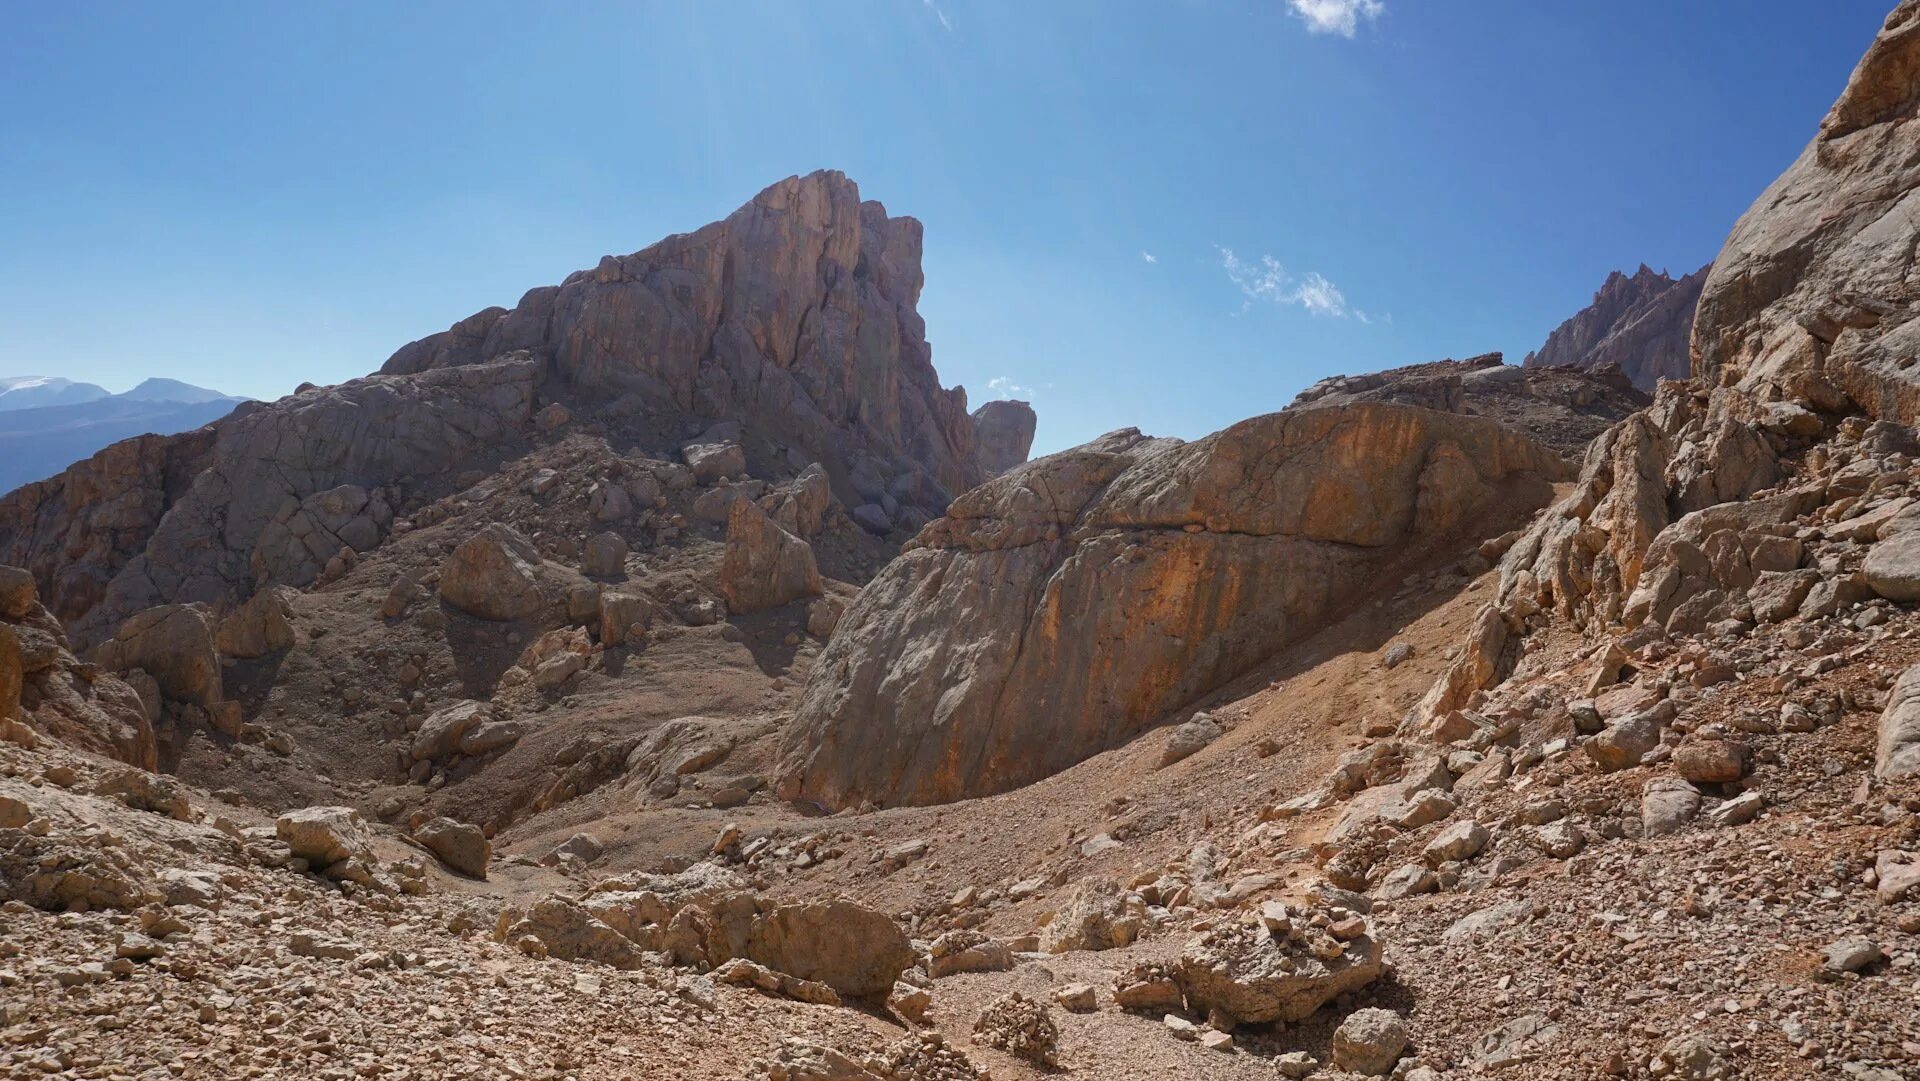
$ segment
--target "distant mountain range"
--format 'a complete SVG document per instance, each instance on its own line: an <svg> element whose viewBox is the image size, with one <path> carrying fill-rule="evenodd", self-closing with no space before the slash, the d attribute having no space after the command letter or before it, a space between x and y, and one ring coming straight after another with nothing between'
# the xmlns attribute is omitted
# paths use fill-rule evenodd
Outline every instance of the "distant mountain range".
<svg viewBox="0 0 1920 1081"><path fill-rule="evenodd" d="M143 434L170 434L191 430L220 419L246 399L166 378L150 378L124 393L114 394L96 385L55 376L0 377L0 494L50 476L120 440Z"/></svg>

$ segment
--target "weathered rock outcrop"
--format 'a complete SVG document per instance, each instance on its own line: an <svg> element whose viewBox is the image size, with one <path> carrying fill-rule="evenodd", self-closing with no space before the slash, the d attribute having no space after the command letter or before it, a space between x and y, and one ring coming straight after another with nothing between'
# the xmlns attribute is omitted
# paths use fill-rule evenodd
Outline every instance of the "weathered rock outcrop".
<svg viewBox="0 0 1920 1081"><path fill-rule="evenodd" d="M1024 401L998 400L985 403L972 414L978 445L977 457L985 477L998 476L1028 460L1037 425L1037 417L1030 404Z"/></svg>
<svg viewBox="0 0 1920 1081"><path fill-rule="evenodd" d="M1902 0L1809 146L1739 221L1704 283L1693 334L1694 380L1662 387L1652 407L1610 431L1589 450L1579 485L1511 548L1502 566L1501 605L1519 618L1544 607L1583 625L1656 621L1671 629L1692 628L1751 609L1784 615L1795 585L1808 604L1832 604L1833 596L1807 597L1808 584L1785 578L1796 561L1789 522L1830 493L1795 489L1751 500L1788 474L1783 464L1853 412L1877 422L1846 433L1870 454L1912 450L1911 424L1920 414L1920 377L1909 366L1920 342L1920 297L1906 280L1913 236L1920 230L1920 126L1908 122L1920 108L1920 0Z"/></svg>
<svg viewBox="0 0 1920 1081"><path fill-rule="evenodd" d="M1489 421L1402 405L1362 402L1285 411L1252 419L1188 445L1123 432L1028 464L965 494L862 592L817 663L785 742L784 795L833 805L938 803L1017 787L1116 745L1327 622L1368 592L1397 561L1422 558L1434 540L1463 528L1490 530L1506 510L1536 508L1569 466L1542 445Z"/></svg>
<svg viewBox="0 0 1920 1081"><path fill-rule="evenodd" d="M1738 221L1704 286L1693 341L1696 376L1710 384L1738 386L1760 400L1804 398L1829 406L1837 389L1877 418L1909 420L1920 413L1920 376L1909 366L1920 337L1920 298L1909 278L1912 238L1920 228L1920 207L1911 196L1920 181L1920 132L1911 122L1920 108L1920 4L1904 0L1891 14L1807 149Z"/></svg>
<svg viewBox="0 0 1920 1081"><path fill-rule="evenodd" d="M1330 405L1360 401L1390 401L1448 412L1488 417L1531 436L1575 461L1598 434L1648 403L1648 398L1634 387L1619 370L1606 367L1589 370L1564 367L1517 367L1504 364L1502 353L1495 352L1460 360L1444 360L1360 375L1328 377L1303 390L1293 403Z"/></svg>
<svg viewBox="0 0 1920 1081"><path fill-rule="evenodd" d="M215 429L204 428L174 436L143 436L113 444L49 479L24 486L0 498L0 562L27 568L40 585L40 596L55 618L72 621L101 601L115 575L144 550L166 512L187 492L210 459L216 438ZM104 618L99 625L110 629L118 618Z"/></svg>
<svg viewBox="0 0 1920 1081"><path fill-rule="evenodd" d="M1920 774L1920 666L1913 666L1904 671L1890 692L1879 722L1876 749L1875 775L1883 780L1896 780Z"/></svg>
<svg viewBox="0 0 1920 1081"><path fill-rule="evenodd" d="M1537 351L1528 354L1523 363L1527 367L1568 366L1591 371L1616 366L1640 389L1652 391L1660 379L1685 380L1691 372L1690 341L1695 310L1711 265L1677 279L1642 265L1631 277L1615 270L1594 295L1592 303L1557 327Z"/></svg>

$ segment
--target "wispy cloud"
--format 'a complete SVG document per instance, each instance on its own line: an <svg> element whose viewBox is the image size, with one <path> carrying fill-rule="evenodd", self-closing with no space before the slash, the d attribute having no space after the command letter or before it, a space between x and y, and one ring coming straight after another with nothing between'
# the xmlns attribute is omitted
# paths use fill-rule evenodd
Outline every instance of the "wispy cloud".
<svg viewBox="0 0 1920 1081"><path fill-rule="evenodd" d="M954 29L951 20L942 8L933 0L922 0L925 7L932 12L944 29L950 32ZM1366 0L1367 3L1373 0Z"/></svg>
<svg viewBox="0 0 1920 1081"><path fill-rule="evenodd" d="M1008 376L999 376L987 380L986 387L993 397L1026 400L1030 401L1037 397L1038 391L1052 389L1053 383L1041 384L1037 386L1023 384Z"/></svg>
<svg viewBox="0 0 1920 1081"><path fill-rule="evenodd" d="M1149 252L1143 251L1140 254L1143 261L1149 264L1157 264L1158 260L1156 256Z"/></svg>
<svg viewBox="0 0 1920 1081"><path fill-rule="evenodd" d="M1378 19L1385 11L1383 0L1289 0L1289 5L1294 15L1304 21L1310 33L1334 33L1350 39L1356 36L1360 22Z"/></svg>
<svg viewBox="0 0 1920 1081"><path fill-rule="evenodd" d="M1241 260L1232 249L1220 247L1221 264L1231 282L1243 295L1242 312L1247 311L1256 303L1299 306L1312 315L1336 318L1354 318L1363 323L1371 322L1366 313L1349 305L1343 293L1334 283L1318 272L1310 272L1298 277L1291 275L1280 262L1270 255L1263 255L1256 261Z"/></svg>

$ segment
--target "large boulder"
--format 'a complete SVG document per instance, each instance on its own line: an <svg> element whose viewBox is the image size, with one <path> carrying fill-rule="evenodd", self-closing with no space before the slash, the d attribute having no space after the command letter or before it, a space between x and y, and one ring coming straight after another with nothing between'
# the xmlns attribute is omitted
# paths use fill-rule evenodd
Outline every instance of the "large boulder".
<svg viewBox="0 0 1920 1081"><path fill-rule="evenodd" d="M802 598L822 595L824 588L810 544L780 527L751 499L734 500L728 516L727 538L718 580L731 612L748 613L786 604Z"/></svg>
<svg viewBox="0 0 1920 1081"><path fill-rule="evenodd" d="M915 963L916 955L910 942L894 921L883 913L843 900L820 903L780 905L753 920L745 955L757 963L800 978L826 984L841 994L856 997L882 996L889 992L902 972Z"/></svg>
<svg viewBox="0 0 1920 1081"><path fill-rule="evenodd" d="M442 862L455 871L472 878L485 879L492 853L491 844L479 827L442 816L428 820L414 831L414 838L434 853Z"/></svg>
<svg viewBox="0 0 1920 1081"><path fill-rule="evenodd" d="M488 704L475 701L461 701L447 705L429 715L414 734L409 750L414 761L444 759L460 749L464 739L493 716L493 710Z"/></svg>
<svg viewBox="0 0 1920 1081"><path fill-rule="evenodd" d="M1343 940L1314 925L1304 912L1294 911L1285 918L1267 920L1262 923L1229 923L1191 942L1180 955L1176 976L1190 1004L1198 1010L1218 1011L1238 1021L1253 1023L1302 1020L1336 997L1366 986L1385 972L1380 943L1365 933Z"/></svg>
<svg viewBox="0 0 1920 1081"><path fill-rule="evenodd" d="M498 621L522 620L539 614L552 600L542 584L543 557L528 539L510 526L493 522L455 548L442 565L439 587L442 598L455 608L482 619Z"/></svg>
<svg viewBox="0 0 1920 1081"><path fill-rule="evenodd" d="M1873 545L1860 568L1866 583L1878 596L1901 602L1920 600L1920 532L1903 532Z"/></svg>
<svg viewBox="0 0 1920 1081"><path fill-rule="evenodd" d="M1488 420L1397 404L1360 402L1293 409L1246 421L1190 445L1122 433L1024 465L965 494L861 592L816 665L786 738L781 794L831 805L935 803L997 792L1036 780L1125 740L1340 616L1375 586L1384 566L1416 556L1452 530L1485 534L1549 498L1551 481L1569 472L1557 454Z"/></svg>
<svg viewBox="0 0 1920 1081"><path fill-rule="evenodd" d="M224 701L222 670L216 649L212 621L203 605L171 604L148 609L127 619L112 638L94 651L94 661L113 672L141 669L153 677L165 698L204 707Z"/></svg>
<svg viewBox="0 0 1920 1081"><path fill-rule="evenodd" d="M1390 1010L1373 1007L1356 1011L1345 1019L1335 1031L1333 1041L1333 1064L1338 1069L1366 1076L1389 1076L1410 1041L1404 1021Z"/></svg>
<svg viewBox="0 0 1920 1081"><path fill-rule="evenodd" d="M1646 836L1660 836L1676 832L1685 827L1698 813L1702 800L1700 791L1681 777L1662 777L1650 778L1643 787L1642 808L1642 825Z"/></svg>
<svg viewBox="0 0 1920 1081"><path fill-rule="evenodd" d="M260 591L219 623L217 645L220 653L226 656L245 659L263 656L290 648L296 642L292 620L292 588L276 585Z"/></svg>
<svg viewBox="0 0 1920 1081"><path fill-rule="evenodd" d="M1031 405L1023 401L998 400L985 403L972 414L978 448L977 457L983 472L988 477L997 476L1027 461L1037 426L1037 417Z"/></svg>
<svg viewBox="0 0 1920 1081"><path fill-rule="evenodd" d="M625 971L645 967L646 955L642 948L625 935L597 919L582 905L566 898L550 897L536 902L525 910L510 910L503 913L497 929L497 936L509 944L561 960L594 962Z"/></svg>
<svg viewBox="0 0 1920 1081"><path fill-rule="evenodd" d="M608 531L597 534L587 540L582 565L582 573L595 578L619 578L625 575L625 563L630 551L627 542L620 534Z"/></svg>
<svg viewBox="0 0 1920 1081"><path fill-rule="evenodd" d="M278 839L289 846L294 856L307 860L316 870L351 859L369 860L373 858L372 837L358 811L346 806L315 806L288 811L276 820L275 829Z"/></svg>
<svg viewBox="0 0 1920 1081"><path fill-rule="evenodd" d="M1904 671L1891 690L1879 720L1875 767L1875 776L1884 781L1902 779L1920 775L1920 665L1914 665Z"/></svg>
<svg viewBox="0 0 1920 1081"><path fill-rule="evenodd" d="M1131 910L1130 905L1137 907L1140 903L1137 897L1128 899L1109 883L1083 883L1074 889L1042 932L1039 945L1043 952L1052 953L1085 950L1097 951L1125 947L1133 941L1143 922L1141 912Z"/></svg>
<svg viewBox="0 0 1920 1081"><path fill-rule="evenodd" d="M978 930L961 928L946 932L935 939L928 946L927 974L936 979L960 973L1006 971L1014 967L1015 960L1011 946Z"/></svg>

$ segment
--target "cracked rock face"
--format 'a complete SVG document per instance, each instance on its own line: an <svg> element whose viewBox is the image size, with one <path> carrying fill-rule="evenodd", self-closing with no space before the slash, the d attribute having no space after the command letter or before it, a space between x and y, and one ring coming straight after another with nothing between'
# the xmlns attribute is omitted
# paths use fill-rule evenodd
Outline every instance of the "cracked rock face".
<svg viewBox="0 0 1920 1081"><path fill-rule="evenodd" d="M1920 182L1920 133L1911 122L1920 106L1920 3L1904 0L1894 10L1815 136L1792 166L1763 193L1735 226L1709 276L1701 298L1693 344L1694 373L1703 380L1755 392L1773 386L1806 394L1824 377L1877 417L1914 414L1920 401L1920 377L1901 363L1914 355L1920 299L1911 286L1914 256L1912 237L1920 225L1920 209L1910 195Z"/></svg>
<svg viewBox="0 0 1920 1081"><path fill-rule="evenodd" d="M1461 527L1481 529L1495 507L1537 507L1567 467L1553 451L1487 420L1379 401L1298 408L1249 420L1189 445L1122 432L1023 466L962 496L860 595L817 665L785 741L784 795L832 805L938 803L998 792L1034 781L1130 738L1176 707L1225 683L1356 604L1389 564L1418 554L1422 541Z"/></svg>

